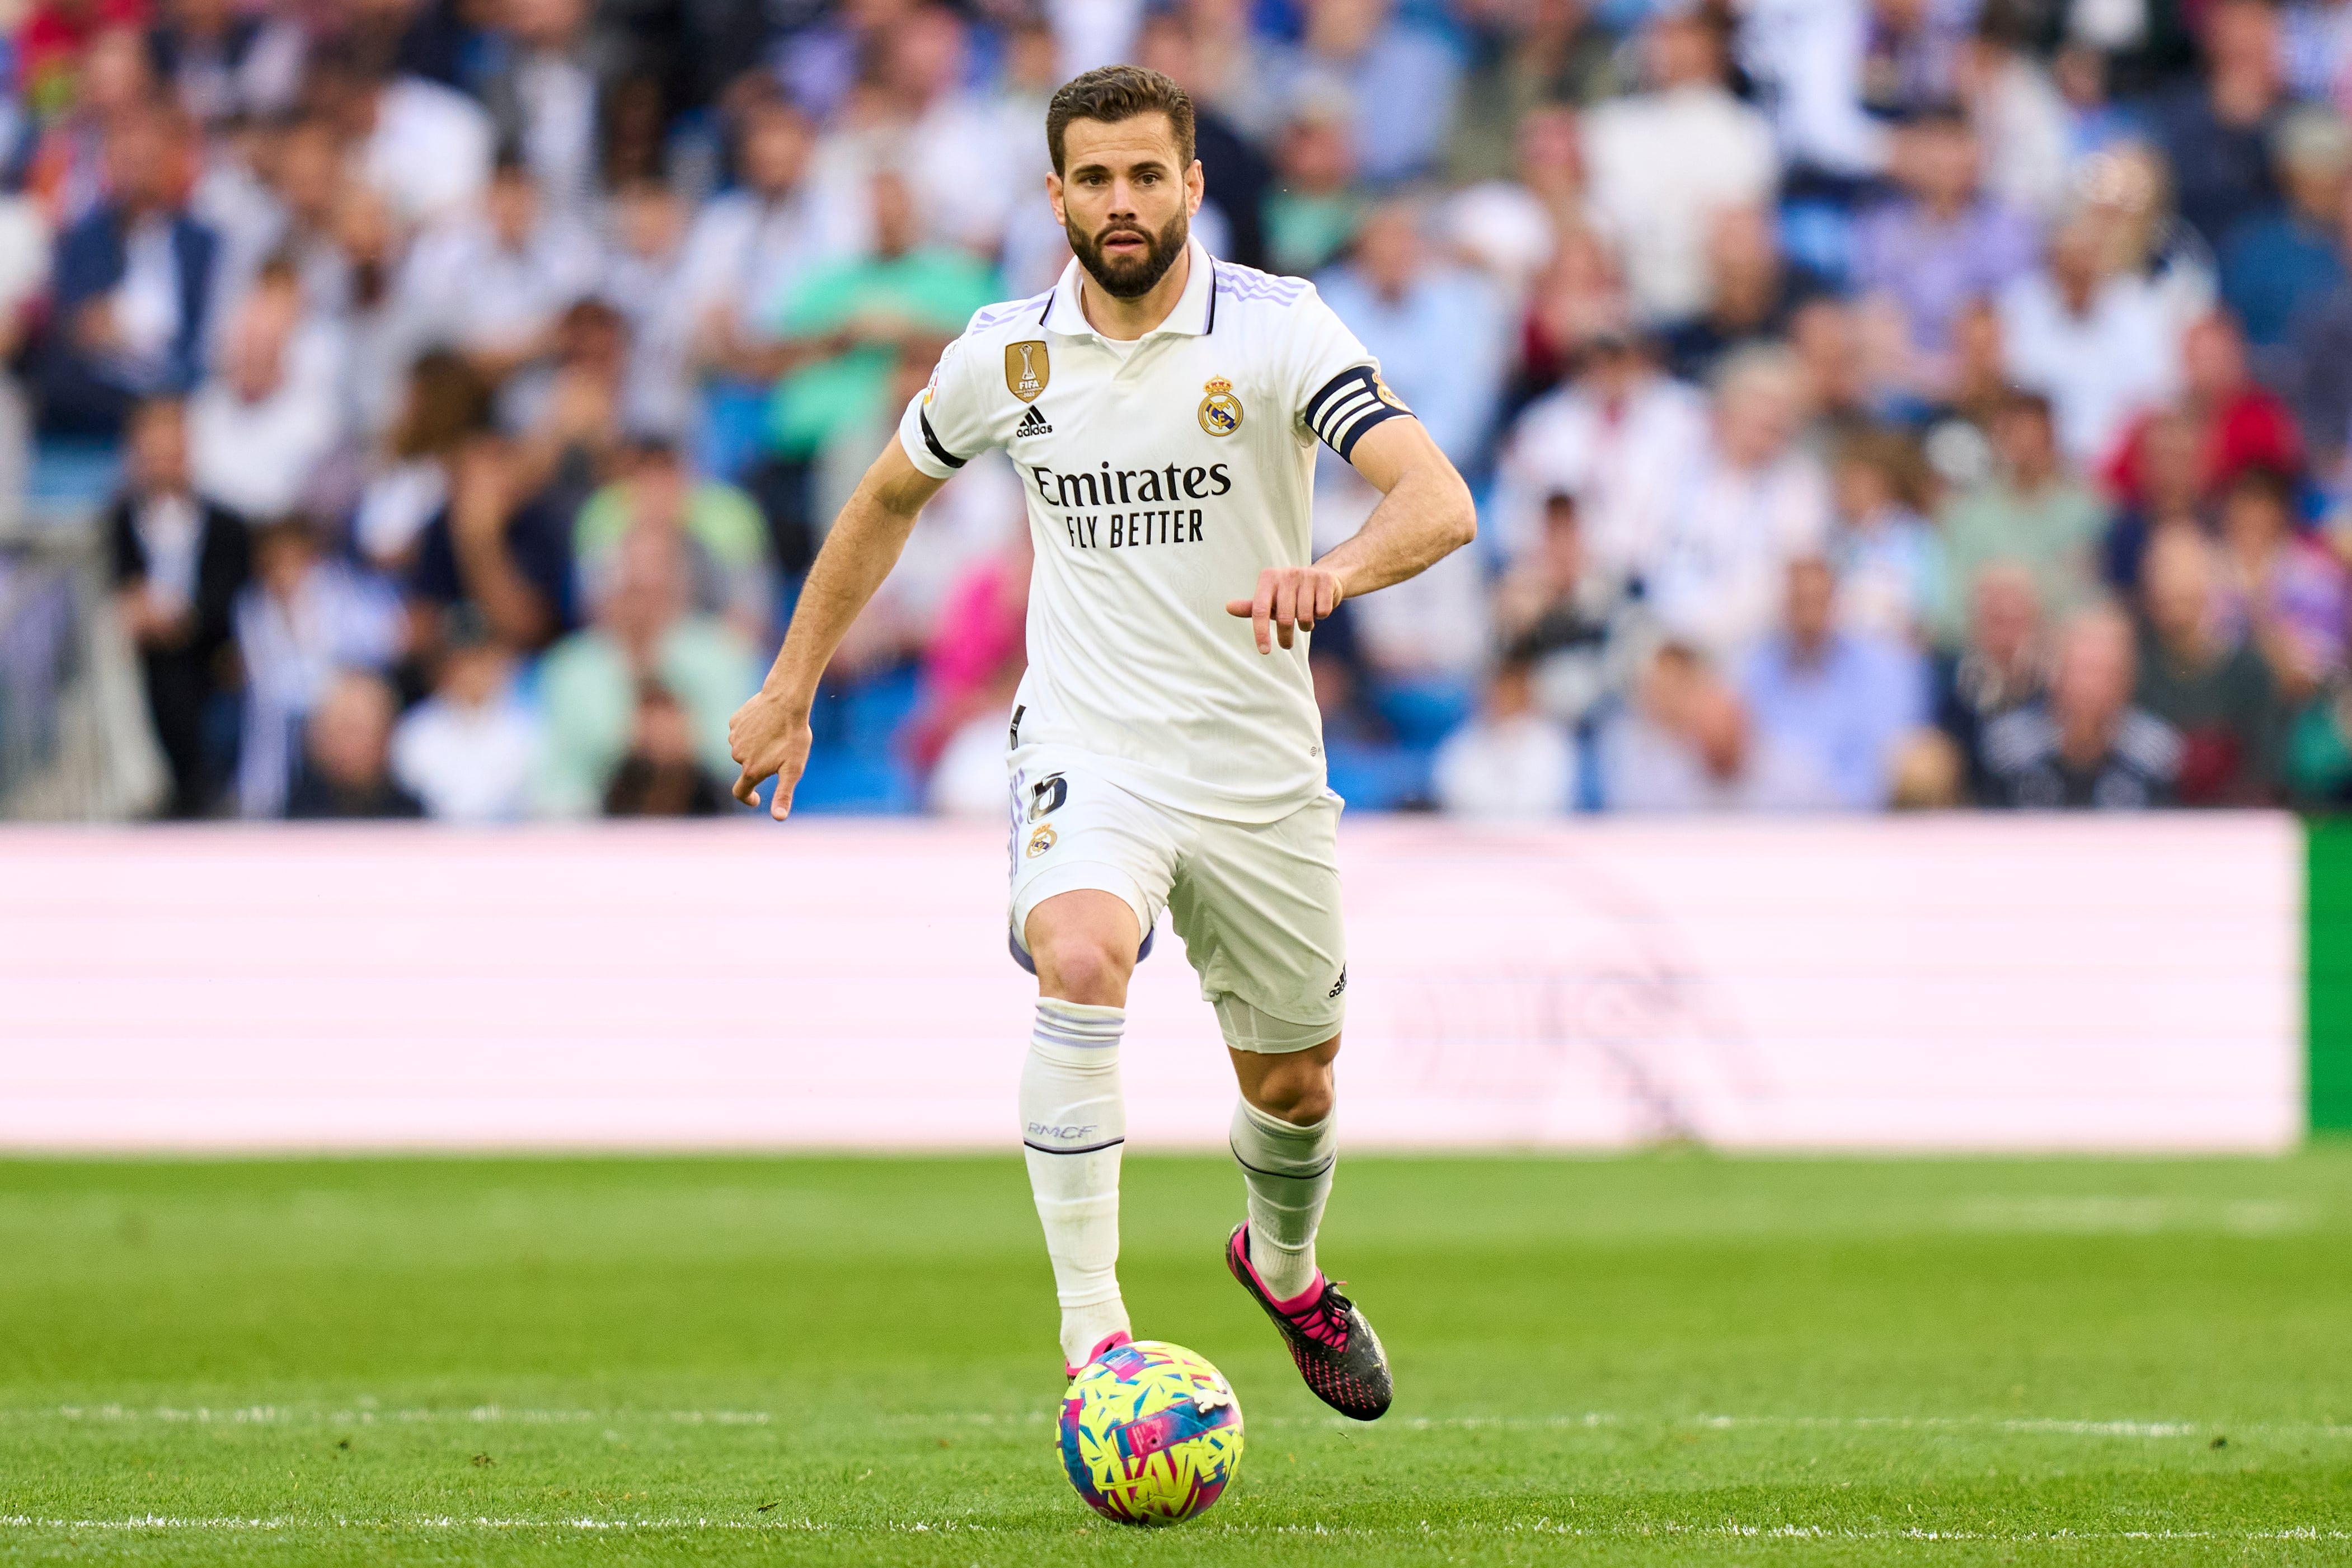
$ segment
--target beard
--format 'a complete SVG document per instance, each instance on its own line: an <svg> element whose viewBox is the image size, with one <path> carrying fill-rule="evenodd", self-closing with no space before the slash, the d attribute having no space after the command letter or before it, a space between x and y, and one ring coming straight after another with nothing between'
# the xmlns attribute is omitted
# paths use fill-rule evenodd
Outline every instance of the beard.
<svg viewBox="0 0 2352 1568"><path fill-rule="evenodd" d="M1181 208L1156 236L1135 224L1122 224L1090 236L1081 232L1075 223L1066 223L1066 233L1073 254L1094 281L1111 296L1128 300L1142 297L1158 284L1183 251L1189 240L1189 216ZM1108 236L1137 237L1144 240L1145 251L1139 257L1106 257L1101 245Z"/></svg>

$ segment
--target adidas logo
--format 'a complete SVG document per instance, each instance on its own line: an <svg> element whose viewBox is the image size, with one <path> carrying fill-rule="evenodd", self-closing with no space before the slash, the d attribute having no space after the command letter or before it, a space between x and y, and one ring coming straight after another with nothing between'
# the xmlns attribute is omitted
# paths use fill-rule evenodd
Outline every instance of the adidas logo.
<svg viewBox="0 0 2352 1568"><path fill-rule="evenodd" d="M1013 433L1014 438L1035 436L1052 433L1053 427L1037 405L1031 405Z"/></svg>

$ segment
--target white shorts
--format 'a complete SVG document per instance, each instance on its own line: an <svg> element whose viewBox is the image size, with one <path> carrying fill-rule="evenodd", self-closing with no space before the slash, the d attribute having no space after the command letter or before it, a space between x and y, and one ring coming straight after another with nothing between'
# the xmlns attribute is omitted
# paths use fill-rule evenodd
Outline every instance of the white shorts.
<svg viewBox="0 0 2352 1568"><path fill-rule="evenodd" d="M1342 802L1330 793L1269 824L1243 824L1194 815L1150 802L1077 767L1034 762L1014 774L1010 916L1016 957L1023 957L1028 915L1043 900L1071 890L1097 889L1128 901L1147 941L1165 907L1229 1047L1276 1054L1307 1048L1339 1035L1344 1016L1345 950L1336 859L1336 830Z"/></svg>

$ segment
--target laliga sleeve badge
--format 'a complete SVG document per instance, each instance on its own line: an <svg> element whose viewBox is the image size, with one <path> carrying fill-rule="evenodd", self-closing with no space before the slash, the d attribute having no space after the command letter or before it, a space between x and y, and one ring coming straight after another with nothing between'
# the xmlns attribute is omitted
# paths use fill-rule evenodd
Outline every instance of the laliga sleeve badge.
<svg viewBox="0 0 2352 1568"><path fill-rule="evenodd" d="M1005 383L1012 395L1024 403L1032 403L1043 393L1050 378L1050 363L1047 344L1043 341L1032 340L1007 344L1004 353Z"/></svg>
<svg viewBox="0 0 2352 1568"><path fill-rule="evenodd" d="M1229 436L1240 427L1244 416L1242 405L1233 394L1232 384L1224 377L1213 377L1204 384L1205 395L1199 406L1198 417L1201 426L1209 436L1220 437Z"/></svg>
<svg viewBox="0 0 2352 1568"><path fill-rule="evenodd" d="M1048 823L1040 823L1028 838L1025 853L1027 858L1035 858L1051 849L1057 841L1057 836L1053 826Z"/></svg>

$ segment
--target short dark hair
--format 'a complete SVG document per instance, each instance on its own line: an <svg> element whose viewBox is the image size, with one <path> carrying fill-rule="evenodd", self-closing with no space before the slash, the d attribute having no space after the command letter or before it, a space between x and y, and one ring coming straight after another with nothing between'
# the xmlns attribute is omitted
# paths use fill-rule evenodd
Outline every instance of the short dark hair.
<svg viewBox="0 0 2352 1568"><path fill-rule="evenodd" d="M1055 173L1065 173L1065 135L1069 123L1079 119L1115 124L1152 111L1166 115L1177 146L1180 172L1194 161L1195 121L1192 100L1174 80L1159 72L1129 65L1114 65L1086 71L1062 86L1050 100L1046 120L1046 135Z"/></svg>

